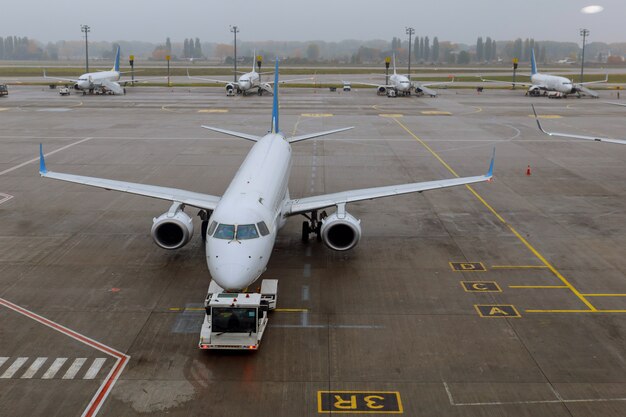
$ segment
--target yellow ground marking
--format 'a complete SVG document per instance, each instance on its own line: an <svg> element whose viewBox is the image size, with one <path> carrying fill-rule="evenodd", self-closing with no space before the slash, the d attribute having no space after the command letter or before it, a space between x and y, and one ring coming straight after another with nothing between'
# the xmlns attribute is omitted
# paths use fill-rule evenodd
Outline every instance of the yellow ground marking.
<svg viewBox="0 0 626 417"><path fill-rule="evenodd" d="M583 296L588 297L626 297L626 294L583 294Z"/></svg>
<svg viewBox="0 0 626 417"><path fill-rule="evenodd" d="M566 289L569 287L565 286L551 286L531 285L521 285L517 286L513 285L510 285L509 288L516 289Z"/></svg>
<svg viewBox="0 0 626 417"><path fill-rule="evenodd" d="M333 115L334 114L326 113L302 113L301 116L304 117L313 117L317 118L322 117L332 117Z"/></svg>
<svg viewBox="0 0 626 417"><path fill-rule="evenodd" d="M626 310L600 310L596 309L594 310L525 310L526 313L596 313L594 314L603 313L626 313Z"/></svg>
<svg viewBox="0 0 626 417"><path fill-rule="evenodd" d="M478 109L470 112L462 113L459 115L466 115L479 113L483 111L483 109L481 107L477 106L468 106L473 108Z"/></svg>
<svg viewBox="0 0 626 417"><path fill-rule="evenodd" d="M421 111L421 114L426 115L452 115L452 113L451 112L443 111Z"/></svg>
<svg viewBox="0 0 626 417"><path fill-rule="evenodd" d="M547 266L543 265L494 265L490 267L493 269L530 269L539 268L537 269L547 268Z"/></svg>
<svg viewBox="0 0 626 417"><path fill-rule="evenodd" d="M547 115L538 115L537 117L541 119L558 119L563 117L559 115L549 114ZM532 115L528 115L528 117L535 118L535 116L533 113Z"/></svg>
<svg viewBox="0 0 626 417"><path fill-rule="evenodd" d="M379 114L380 117L395 118L399 118L404 116L401 114Z"/></svg>
<svg viewBox="0 0 626 417"><path fill-rule="evenodd" d="M5 111L9 110L9 108L0 108L0 111Z"/></svg>
<svg viewBox="0 0 626 417"><path fill-rule="evenodd" d="M595 307L550 263L510 224L490 205L469 185L464 186L499 220L535 255L539 260L566 286L592 311L598 311ZM425 148L450 172L456 177L460 177L431 147L418 137L399 120L394 119L400 126Z"/></svg>
<svg viewBox="0 0 626 417"><path fill-rule="evenodd" d="M292 132L292 136L296 136L295 135L297 131L298 126L301 121L301 116L299 116L295 124Z"/></svg>
<svg viewBox="0 0 626 417"><path fill-rule="evenodd" d="M227 109L202 109L197 111L199 112L197 113L227 113L230 111Z"/></svg>

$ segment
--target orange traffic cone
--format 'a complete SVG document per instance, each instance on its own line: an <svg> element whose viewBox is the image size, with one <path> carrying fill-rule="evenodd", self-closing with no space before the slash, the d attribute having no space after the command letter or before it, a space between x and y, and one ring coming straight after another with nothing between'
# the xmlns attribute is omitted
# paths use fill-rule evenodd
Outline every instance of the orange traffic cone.
<svg viewBox="0 0 626 417"><path fill-rule="evenodd" d="M531 175L531 169L530 165L527 166L526 175L529 176Z"/></svg>

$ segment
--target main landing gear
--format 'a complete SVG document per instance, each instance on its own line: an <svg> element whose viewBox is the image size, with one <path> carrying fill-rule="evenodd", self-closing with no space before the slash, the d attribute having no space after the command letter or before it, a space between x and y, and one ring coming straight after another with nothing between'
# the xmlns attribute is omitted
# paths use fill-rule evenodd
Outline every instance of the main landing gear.
<svg viewBox="0 0 626 417"><path fill-rule="evenodd" d="M302 215L309 220L302 223L302 242L308 242L311 233L315 233L317 241L321 241L321 230L322 220L328 216L325 210L318 214L317 209L309 214L303 213Z"/></svg>

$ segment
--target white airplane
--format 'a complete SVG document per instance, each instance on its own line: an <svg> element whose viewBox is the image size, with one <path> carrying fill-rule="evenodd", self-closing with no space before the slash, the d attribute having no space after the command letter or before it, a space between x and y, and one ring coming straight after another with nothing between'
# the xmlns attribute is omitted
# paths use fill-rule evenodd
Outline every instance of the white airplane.
<svg viewBox="0 0 626 417"><path fill-rule="evenodd" d="M579 135L575 134L555 132L549 132L543 129L533 104L532 107L536 122L540 131L547 135L585 140L588 140L600 142L605 142L626 145L626 139L619 139L607 138L603 137Z"/></svg>
<svg viewBox="0 0 626 417"><path fill-rule="evenodd" d="M393 74L389 76L389 84L384 85L360 82L352 83L353 84L357 84L373 86L377 87L377 93L380 95L386 95L388 90L394 90L396 95L407 96L413 91L426 94L432 97L436 97L438 93L434 90L427 87L434 85L450 84L454 81L444 82L421 83L416 81L411 81L409 76L396 73L395 55L394 53L393 58Z"/></svg>
<svg viewBox="0 0 626 417"><path fill-rule="evenodd" d="M303 239L308 240L310 233L316 233L330 249L342 251L355 247L361 236L360 221L346 211L347 203L481 182L490 180L493 174L495 149L486 175L360 189L294 199L289 196L288 186L292 161L292 144L309 139L344 131L352 127L301 135L288 138L279 130L278 96L274 94L271 130L264 137L204 126L208 129L254 142L253 146L222 197L185 190L47 171L41 144L39 173L42 177L135 194L165 200L172 203L168 211L153 219L151 234L156 244L165 249L178 249L190 241L194 230L191 217L183 211L185 206L199 208L203 222L203 236L206 240L206 261L213 280L222 288L232 291L244 289L254 282L265 271L276 241L277 233L291 215L304 215L308 220L303 223ZM330 215L318 211L334 206L337 211ZM274 83L278 85L278 59Z"/></svg>
<svg viewBox="0 0 626 417"><path fill-rule="evenodd" d="M586 87L586 85L605 83L608 81L608 73L605 80L578 83L574 83L569 79L565 77L539 73L537 68L534 51L534 48L531 52L531 83L519 82L510 83L514 86L518 85L529 87L526 94L533 96L546 95L548 91L556 91L566 96L570 94L576 94L577 96L586 95L596 98L599 96L598 93ZM503 81L485 79L481 77L482 82L487 82L508 83Z"/></svg>
<svg viewBox="0 0 626 417"><path fill-rule="evenodd" d="M76 90L82 90L85 95L88 91L91 95L94 91L105 92L109 92L116 95L121 95L126 93L124 86L129 83L143 81L150 79L164 78L161 77L138 79L119 82L122 72L119 71L120 67L120 47L118 46L115 59L114 64L111 70L107 71L92 72L83 74L77 79L73 79L47 76L44 69L44 78L64 81L73 83Z"/></svg>
<svg viewBox="0 0 626 417"><path fill-rule="evenodd" d="M231 95L235 93L245 95L249 92L253 92L256 90L257 95L262 95L264 91L273 94L272 84L275 82L260 82L260 76L264 74L271 74L271 72L259 73L257 71L257 65L256 56L253 54L253 62L252 71L244 73L240 76L236 82L214 79L189 75L189 70L187 70L188 79L194 79L224 84L226 89L227 95ZM284 80L280 83L285 83L303 80L309 80L312 78L302 78L298 79Z"/></svg>

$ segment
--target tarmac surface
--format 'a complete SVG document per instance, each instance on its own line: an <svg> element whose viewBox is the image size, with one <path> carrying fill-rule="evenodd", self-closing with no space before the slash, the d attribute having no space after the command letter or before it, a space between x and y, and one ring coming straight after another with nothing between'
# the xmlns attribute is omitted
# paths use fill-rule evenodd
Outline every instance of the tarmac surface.
<svg viewBox="0 0 626 417"><path fill-rule="evenodd" d="M281 125L284 134L299 134L354 125L355 130L294 145L290 193L294 197L383 185L483 174L496 146L494 182L351 204L346 209L362 221L363 235L358 247L346 253L333 252L317 241L300 242L300 218L291 218L279 236L265 278L279 278L278 310L271 313L269 327L258 352L208 352L197 349L209 276L197 220L194 239L179 251L163 251L149 238L152 219L170 208L167 202L43 179L38 176L38 145L42 142L49 170L181 188L218 195L223 192L250 148L250 143L201 129L201 123L261 135L270 126L271 96L225 97L222 88L133 88L124 96L61 96L48 88L16 86L0 102L0 416L314 416L328 414L439 416L626 416L626 146L551 138L538 131L529 105L534 102L545 129L625 138L626 109L602 103L616 98L603 91L601 100L529 98L519 91L440 90L440 97L379 97L371 90L332 93L322 89L281 89Z"/></svg>

